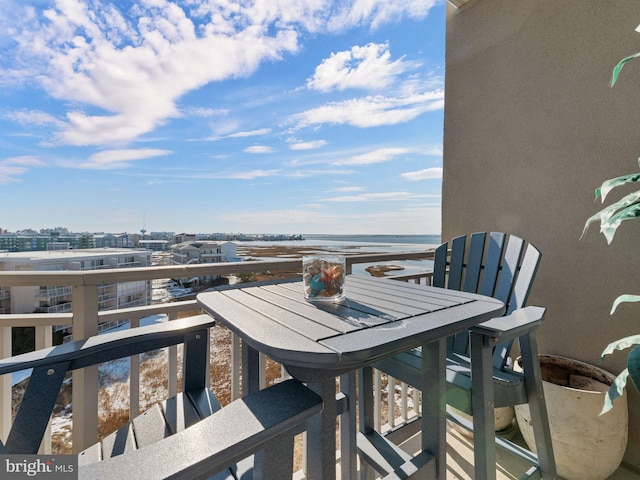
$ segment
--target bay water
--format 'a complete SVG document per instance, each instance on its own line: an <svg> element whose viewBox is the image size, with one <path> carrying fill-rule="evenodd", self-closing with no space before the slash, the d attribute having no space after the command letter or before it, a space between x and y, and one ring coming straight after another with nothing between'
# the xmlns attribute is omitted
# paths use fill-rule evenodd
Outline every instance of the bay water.
<svg viewBox="0 0 640 480"><path fill-rule="evenodd" d="M439 235L335 235L305 234L303 240L265 241L245 242L236 242L240 245L252 244L258 246L272 245L279 246L288 246L309 249L325 250L340 254L349 255L361 253L391 253L412 252L435 248L441 243ZM379 265L391 265L400 267L404 270L394 272L397 274L408 273L430 269L432 265L432 260L395 260L385 262L357 264L353 266L353 274L366 274L366 268Z"/></svg>

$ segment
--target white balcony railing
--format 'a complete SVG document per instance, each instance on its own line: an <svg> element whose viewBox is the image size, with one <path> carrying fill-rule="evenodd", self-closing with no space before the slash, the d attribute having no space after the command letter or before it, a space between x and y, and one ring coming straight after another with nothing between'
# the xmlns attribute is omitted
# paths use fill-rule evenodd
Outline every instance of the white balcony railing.
<svg viewBox="0 0 640 480"><path fill-rule="evenodd" d="M38 291L36 298L49 299L67 296L72 294L72 288L68 286L59 286L55 287L47 286L42 286Z"/></svg>
<svg viewBox="0 0 640 480"><path fill-rule="evenodd" d="M199 310L196 300L190 300L103 311L99 311L99 296L100 286L106 283L149 281L162 279L233 275L271 271L301 271L301 259L257 261L174 266L154 266L143 268L109 269L76 271L0 272L0 284L5 288L11 286L62 286L72 288L73 311L66 313L6 314L0 316L0 358L11 357L11 327L36 327L36 350L52 346L52 331L63 326L73 326L73 340L83 339L95 335L104 328L129 322L130 327L138 326L141 318L163 313L171 320L176 319L180 312ZM98 370L96 366L73 372L73 451L78 452L95 443L98 437ZM401 260L433 259L433 251L355 255L347 256L347 274L351 273L353 264ZM12 390L10 375L0 376L0 438L5 441L10 430ZM130 418L140 413L140 373L139 356L130 357ZM231 371L231 399L239 398L240 394L240 341L232 337L232 349L229 367ZM168 352L168 396L176 395L178 387L178 370L177 347L169 347ZM401 386L400 417L409 418L412 414L411 406L420 404L410 398L406 386ZM393 427L396 421L397 400L390 395L389 408L379 408L389 412L385 423ZM44 438L42 453L51 452L50 438ZM379 399L383 396L383 385L385 380L378 376ZM412 281L424 275L411 275ZM378 426L384 421L378 413ZM260 375L264 385L265 374L263 370ZM389 379L388 385L393 385L393 379Z"/></svg>

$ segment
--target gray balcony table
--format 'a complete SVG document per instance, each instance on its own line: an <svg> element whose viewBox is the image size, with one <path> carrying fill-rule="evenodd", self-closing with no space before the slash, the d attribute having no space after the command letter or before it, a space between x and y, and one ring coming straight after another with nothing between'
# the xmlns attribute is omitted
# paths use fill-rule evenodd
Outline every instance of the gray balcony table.
<svg viewBox="0 0 640 480"><path fill-rule="evenodd" d="M444 480L446 476L446 371L446 338L455 333L501 315L505 308L502 302L493 298L475 294L357 275L348 275L345 283L346 299L343 303L309 302L304 300L302 281L247 285L234 288L225 287L199 294L197 299L201 307L242 339L243 353L243 392L249 393L259 388L257 363L259 351L282 364L292 376L305 383L322 397L325 406L322 414L307 423L307 465L306 478L310 480L330 480L336 478L336 442L335 419L340 407L340 395L336 395L336 377L341 377L341 391L346 391L346 429L341 428L341 453L342 479L355 479L356 458L355 385L342 389L342 380L352 378L358 369L369 366L384 358L421 346L423 350L425 385L431 385L428 394L423 393L421 446L426 457L435 459L431 466L436 478Z"/></svg>

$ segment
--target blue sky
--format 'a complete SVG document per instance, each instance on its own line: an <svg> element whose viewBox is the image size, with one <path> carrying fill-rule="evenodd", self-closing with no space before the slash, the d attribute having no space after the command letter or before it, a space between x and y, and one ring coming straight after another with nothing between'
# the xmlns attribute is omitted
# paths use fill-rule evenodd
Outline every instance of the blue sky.
<svg viewBox="0 0 640 480"><path fill-rule="evenodd" d="M73 231L136 232L145 226L148 231L276 233L440 234L442 131L444 96L444 0L111 0L4 0L0 15L0 189L3 204L0 228L10 230L66 227Z"/></svg>

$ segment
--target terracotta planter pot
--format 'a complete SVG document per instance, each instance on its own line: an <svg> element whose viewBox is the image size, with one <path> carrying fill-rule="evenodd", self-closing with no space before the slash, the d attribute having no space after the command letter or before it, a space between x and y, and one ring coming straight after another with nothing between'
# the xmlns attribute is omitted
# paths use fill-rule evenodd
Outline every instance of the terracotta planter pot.
<svg viewBox="0 0 640 480"><path fill-rule="evenodd" d="M558 475L566 480L604 480L617 469L621 462L626 448L628 435L628 411L626 393L614 402L614 408L605 415L600 416L606 392L616 376L592 365L563 357L540 355L543 384ZM515 407L516 418L523 437L531 450L535 451L535 444L528 405L520 405Z"/></svg>
<svg viewBox="0 0 640 480"><path fill-rule="evenodd" d="M513 405L508 407L500 407L494 409L495 427L496 434L509 438L517 432L515 421L515 414ZM473 432L466 429L453 422L448 422L449 426L465 436L469 438L473 438ZM473 417L451 406L447 405L447 410L449 410L453 413L471 422L473 421Z"/></svg>

